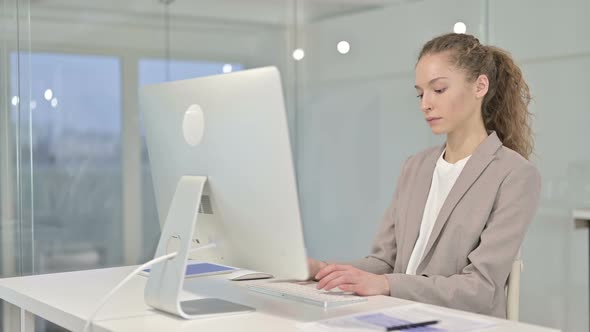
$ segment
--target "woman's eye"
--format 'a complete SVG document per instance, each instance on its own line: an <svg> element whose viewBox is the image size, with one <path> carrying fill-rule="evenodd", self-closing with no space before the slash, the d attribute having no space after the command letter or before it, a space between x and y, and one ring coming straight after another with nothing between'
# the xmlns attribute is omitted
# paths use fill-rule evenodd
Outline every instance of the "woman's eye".
<svg viewBox="0 0 590 332"><path fill-rule="evenodd" d="M422 99L423 95L424 94L421 94L417 95L417 98Z"/></svg>
<svg viewBox="0 0 590 332"><path fill-rule="evenodd" d="M440 94L446 91L446 88L442 88L444 89L436 89L434 90L435 92Z"/></svg>

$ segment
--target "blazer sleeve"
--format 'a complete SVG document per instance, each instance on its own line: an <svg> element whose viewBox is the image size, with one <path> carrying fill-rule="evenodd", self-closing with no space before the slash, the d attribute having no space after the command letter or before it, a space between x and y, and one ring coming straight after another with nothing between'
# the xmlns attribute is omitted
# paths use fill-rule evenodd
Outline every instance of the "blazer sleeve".
<svg viewBox="0 0 590 332"><path fill-rule="evenodd" d="M396 209L398 208L400 191L402 186L402 181L406 181L407 169L409 162L409 157L404 163L400 174L397 181L396 188L392 201L382 217L380 225L374 239L372 247L371 254L361 259L350 262L343 262L343 264L348 264L365 271L376 274L383 274L392 273L394 268L397 252L397 242L395 237L396 217Z"/></svg>
<svg viewBox="0 0 590 332"><path fill-rule="evenodd" d="M512 263L521 245L527 228L534 216L537 209L541 187L541 179L538 171L531 163L527 163L511 171L505 178L498 191L491 213L484 229L480 236L480 243L468 256L469 264L458 274L449 276L429 275L410 275L395 273L386 275L389 279L391 296L458 309L482 313L488 313L493 310L494 296L497 287L504 287L511 269Z"/></svg>

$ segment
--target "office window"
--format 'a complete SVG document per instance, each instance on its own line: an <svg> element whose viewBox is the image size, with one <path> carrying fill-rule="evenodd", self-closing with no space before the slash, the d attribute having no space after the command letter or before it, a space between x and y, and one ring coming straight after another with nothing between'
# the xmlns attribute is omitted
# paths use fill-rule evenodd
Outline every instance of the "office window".
<svg viewBox="0 0 590 332"><path fill-rule="evenodd" d="M32 153L32 167L22 170L25 179L30 177L33 181L23 181L23 191L32 197L25 200L33 213L35 257L35 272L39 273L88 268L121 264L121 148L121 65L118 57L71 54L41 53L30 53L27 93L30 97L30 111L25 118L30 128L21 128L29 137L21 142L20 148L23 153ZM16 96L17 67L16 54L11 54L11 84L12 96Z"/></svg>

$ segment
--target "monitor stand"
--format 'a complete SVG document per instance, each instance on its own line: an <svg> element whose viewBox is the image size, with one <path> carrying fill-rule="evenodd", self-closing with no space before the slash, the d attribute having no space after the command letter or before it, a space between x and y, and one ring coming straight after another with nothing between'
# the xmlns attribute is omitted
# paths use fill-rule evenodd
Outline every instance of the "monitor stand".
<svg viewBox="0 0 590 332"><path fill-rule="evenodd" d="M203 176L183 176L178 182L161 235L156 252L155 257L159 257L170 253L168 248L174 247L178 248L177 255L170 259L156 264L152 267L146 287L144 295L146 303L152 307L187 319L194 319L252 311L256 309L246 306L215 298L207 298L185 301L180 301L180 296L183 286L187 259L191 245L191 241L197 219L202 194L207 178Z"/></svg>

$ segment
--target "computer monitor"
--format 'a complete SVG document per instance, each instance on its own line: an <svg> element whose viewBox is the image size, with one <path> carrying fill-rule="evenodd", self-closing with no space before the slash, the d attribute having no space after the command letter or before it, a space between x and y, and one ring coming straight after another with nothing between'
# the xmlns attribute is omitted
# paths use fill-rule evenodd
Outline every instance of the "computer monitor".
<svg viewBox="0 0 590 332"><path fill-rule="evenodd" d="M304 243L299 203L286 114L279 72L274 66L226 74L146 86L140 89L140 109L142 114L159 218L162 228L180 177L189 175L203 176L207 178L193 238L193 247L215 242L217 247L196 253L196 259L269 273L281 279L306 279L309 275Z"/></svg>

